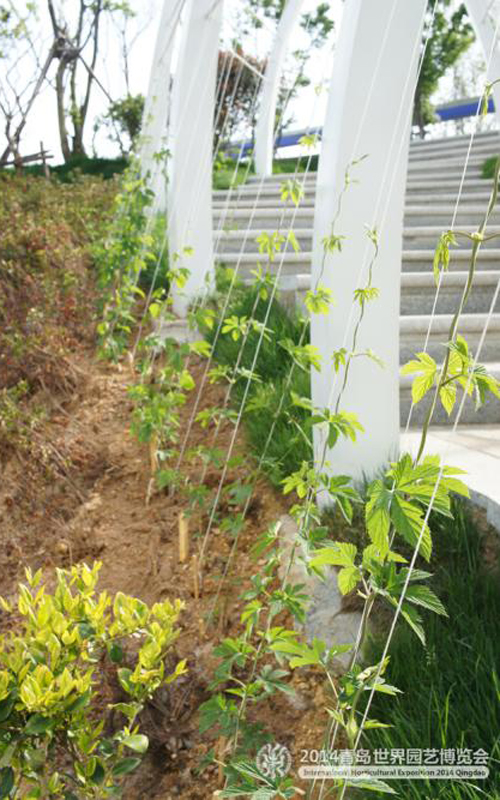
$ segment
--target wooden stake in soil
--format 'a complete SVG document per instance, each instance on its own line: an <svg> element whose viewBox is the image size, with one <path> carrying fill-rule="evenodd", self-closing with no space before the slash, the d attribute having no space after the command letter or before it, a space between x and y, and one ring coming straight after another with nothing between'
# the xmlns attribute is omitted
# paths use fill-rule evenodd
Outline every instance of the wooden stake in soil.
<svg viewBox="0 0 500 800"><path fill-rule="evenodd" d="M158 435L153 435L149 443L150 463L151 475L154 476L157 471L159 467L158 452Z"/></svg>
<svg viewBox="0 0 500 800"><path fill-rule="evenodd" d="M193 579L193 583L194 595L195 600L198 600L200 595L199 586L198 558L198 557L195 553L192 558Z"/></svg>
<svg viewBox="0 0 500 800"><path fill-rule="evenodd" d="M179 515L178 523L179 537L179 559L181 563L186 562L189 556L190 541L189 536L189 529L188 520L182 511Z"/></svg>
<svg viewBox="0 0 500 800"><path fill-rule="evenodd" d="M224 783L224 774L223 770L224 766L224 758L226 745L226 741L225 737L220 737L217 744L218 771L218 786L222 787Z"/></svg>

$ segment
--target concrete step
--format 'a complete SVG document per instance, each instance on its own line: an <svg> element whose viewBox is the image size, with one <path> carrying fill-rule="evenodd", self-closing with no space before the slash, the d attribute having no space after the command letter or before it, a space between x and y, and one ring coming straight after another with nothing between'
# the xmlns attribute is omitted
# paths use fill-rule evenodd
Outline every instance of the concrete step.
<svg viewBox="0 0 500 800"><path fill-rule="evenodd" d="M275 206L271 204L267 207L260 202L257 206L250 204L246 207L214 208L214 229L218 231L223 229L234 230L250 228L259 230L272 228L273 230L288 228L291 223L299 227L313 226L314 214L314 207L312 199L296 207L288 205ZM461 203L456 214L453 203L408 204L405 209L404 223L406 227L437 225L442 225L443 229L449 227L454 219L454 227L462 227L466 230L472 231L481 224L484 218L489 199L487 195L483 203ZM500 223L500 203L490 216L490 222Z"/></svg>
<svg viewBox="0 0 500 800"><path fill-rule="evenodd" d="M258 210L275 210L277 215L285 208L294 208L293 204L284 204L280 199L276 200L268 197L260 198L257 206L254 200L244 198L239 200L233 198L232 193L228 193L225 199L216 198L213 203L214 216L221 217L232 211L247 211L250 217L250 212ZM415 201L415 197L406 205L407 212L409 207L426 208L430 206L446 206L453 210L457 199L457 193L433 194L432 203L424 204L424 198ZM475 193L461 193L459 207L468 206L475 208L485 209L490 199L490 192L479 192ZM309 192L299 203L299 208L314 208L314 196ZM486 182L486 186L491 185Z"/></svg>
<svg viewBox="0 0 500 800"><path fill-rule="evenodd" d="M471 133L458 136L420 140L414 139L410 142L410 155L420 152L429 152L438 151L443 152L467 150L470 144L471 138ZM500 146L500 136L497 130L487 132L476 132L473 137L472 142L472 148L494 148Z"/></svg>
<svg viewBox="0 0 500 800"><path fill-rule="evenodd" d="M435 316L431 319L430 315L408 315L400 317L400 362L405 363L412 358L415 353L423 350L428 329L431 323L431 331L427 351L435 360L441 361L444 356L448 333L452 318L451 314L443 314ZM467 341L472 352L476 351L489 315L482 313L477 314L463 314L459 324L459 331ZM489 320L486 337L481 350L480 361L500 361L500 314L493 314Z"/></svg>
<svg viewBox="0 0 500 800"><path fill-rule="evenodd" d="M406 272L401 275L401 297L400 312L402 316L421 314L449 314L454 313L460 302L468 277L468 272L444 273L439 292L437 291L433 273L418 273ZM475 275L473 287L465 309L465 313L489 313L497 287L500 283L500 270L487 272L480 272ZM305 294L311 287L311 279L310 272L286 275L280 279L279 290L282 301L290 308L298 306L305 309L304 302ZM500 312L500 295L495 302L494 312ZM247 282L251 284L251 279L248 275Z"/></svg>
<svg viewBox="0 0 500 800"><path fill-rule="evenodd" d="M451 146L433 147L429 144L422 148L410 147L409 162L413 163L424 158L431 160L453 158L461 158L465 160L469 154L469 143L468 141L459 146ZM474 142L470 151L470 157L472 157L484 160L492 156L497 155L500 151L500 137L497 137L496 142Z"/></svg>
<svg viewBox="0 0 500 800"><path fill-rule="evenodd" d="M275 275L279 268L282 275L292 276L306 273L310 274L312 255L310 251L302 251L298 253L288 251L278 256L271 268L271 272ZM234 269L238 268L238 271L242 278L248 277L259 261L263 264L267 262L264 256L260 256L256 253L249 253L233 252L218 256L218 262ZM433 271L433 265L434 251L429 249L403 251L402 272L422 272L431 275ZM500 249L480 250L477 266L478 272L500 270ZM471 257L471 250L462 250L453 252L449 267L450 273L457 271L466 271L470 263Z"/></svg>
<svg viewBox="0 0 500 800"><path fill-rule="evenodd" d="M454 203L441 203L431 202L424 204L408 204L405 208L404 221L405 227L432 225L450 226L453 220L453 227L461 227L467 231L472 231L483 222L487 210L489 197L480 202L474 203L460 202L456 212ZM495 208L490 216L490 223L500 224L500 204Z"/></svg>
<svg viewBox="0 0 500 800"><path fill-rule="evenodd" d="M247 201L252 202L259 202L272 199L277 204L281 204L281 193L284 180L278 182L245 184L237 187L229 193L225 190L213 190L213 202L222 203L226 202L229 194L231 202ZM446 176L439 178L412 178L407 181L406 194L407 200L414 196L422 195L441 196L445 194L457 196L461 183L461 174L454 177ZM472 195L489 193L493 181L481 178L466 178L463 185L462 190L464 195ZM313 198L315 193L315 181L311 180L305 183L303 198Z"/></svg>
<svg viewBox="0 0 500 800"><path fill-rule="evenodd" d="M448 157L429 158L423 153L417 158L410 159L408 165L408 173L410 177L415 174L447 174L451 177L462 175L465 167L466 173L476 176L481 174L484 162L491 155L496 155L495 151L488 154L480 155L452 155ZM277 173L264 177L252 174L248 176L245 185L255 185L261 184L268 185L277 183L284 180L293 179L308 182L314 182L317 177L317 172L307 168L307 160L302 160L301 164L302 170L294 173Z"/></svg>
<svg viewBox="0 0 500 800"><path fill-rule="evenodd" d="M434 225L406 226L403 233L404 249L418 249L426 245L431 248L434 248L438 242L443 231L443 227ZM499 238L485 240L480 249L497 249L500 242L500 225L489 224L486 232L488 236L494 236ZM457 245L452 248L455 253L465 249L470 249L471 245L471 241L463 237L457 236Z"/></svg>
<svg viewBox="0 0 500 800"><path fill-rule="evenodd" d="M259 246L255 235L267 231L259 227L258 231L247 228L240 230L224 230L215 232L214 237L217 255L221 255L229 253L248 252L258 252ZM403 236L403 245L405 250L418 249L434 249L438 242L443 231L443 226L415 226L405 228ZM301 250L312 251L312 228L293 225L293 232ZM489 235L499 237L484 242L481 250L497 249L500 239L500 225L489 225L487 231ZM453 252L457 253L463 250L470 250L471 242L464 238L457 238L458 245L452 248ZM287 242L284 246L285 252L293 249L291 243ZM269 226L267 230L268 234L273 234L273 227Z"/></svg>

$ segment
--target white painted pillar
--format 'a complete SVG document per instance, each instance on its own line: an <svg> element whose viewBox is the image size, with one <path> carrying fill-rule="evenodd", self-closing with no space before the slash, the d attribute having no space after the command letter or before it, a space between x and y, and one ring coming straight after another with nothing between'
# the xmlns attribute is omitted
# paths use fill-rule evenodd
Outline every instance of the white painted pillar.
<svg viewBox="0 0 500 800"><path fill-rule="evenodd" d="M204 290L208 281L213 284L214 264L212 208L212 158L214 114L220 29L222 20L223 0L188 0L187 17L183 29L179 60L173 83L172 114L170 149L172 153L170 179L168 187L168 223L170 263L190 269L190 275L184 287L172 286L173 310L181 317L185 316L190 302ZM186 248L192 251L191 255L185 255Z"/></svg>
<svg viewBox="0 0 500 800"><path fill-rule="evenodd" d="M262 177L271 175L274 151L276 110L282 71L292 31L304 4L304 0L288 0L277 28L276 34L266 68L261 90L261 94L255 136L255 148L254 157L256 174Z"/></svg>
<svg viewBox="0 0 500 800"><path fill-rule="evenodd" d="M330 407L334 408L343 379L343 369L336 378L332 365L332 351L351 346L354 324L359 314L359 306L353 308L353 292L366 285L369 259L374 251L366 235L366 226L378 228L380 252L374 268L373 285L379 289L381 296L367 304L356 351L372 350L386 363L383 369L365 356L353 360L340 409L357 414L365 429L355 444L342 438L326 456L333 473L351 474L356 480L371 476L398 452L399 443L399 310L404 200L412 105L426 0L346 0L331 80L318 174L314 226L312 286L318 281L333 292L336 302L327 315L311 315L311 341L320 351L323 361L321 373L312 370L312 396L316 406L327 407L336 380ZM335 232L343 236L342 252L327 255L322 278L323 238L329 234L348 165L365 154L367 158L351 170L356 181L345 192ZM317 426L315 430L315 456L318 461L323 453L324 432Z"/></svg>
<svg viewBox="0 0 500 800"><path fill-rule="evenodd" d="M478 40L482 47L485 61L490 65L488 70L487 79L492 82L500 78L500 42L498 34L499 27L500 3L496 0L466 0L466 6ZM500 124L500 84L496 84L493 88L493 95L497 120Z"/></svg>
<svg viewBox="0 0 500 800"><path fill-rule="evenodd" d="M165 180L166 160L158 163L154 155L167 147L167 130L170 102L170 87L172 60L176 32L184 0L164 0L156 41L143 117L139 156L142 174L149 175L149 185L155 195L154 210L165 210L166 181Z"/></svg>

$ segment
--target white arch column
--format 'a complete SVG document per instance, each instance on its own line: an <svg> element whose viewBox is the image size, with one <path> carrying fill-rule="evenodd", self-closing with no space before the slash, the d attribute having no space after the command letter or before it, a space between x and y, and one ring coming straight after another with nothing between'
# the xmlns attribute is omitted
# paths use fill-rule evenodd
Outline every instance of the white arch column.
<svg viewBox="0 0 500 800"><path fill-rule="evenodd" d="M379 298L368 303L360 330L357 352L372 350L385 362L384 369L365 356L352 360L347 386L340 408L357 414L365 429L355 444L342 438L327 455L333 473L350 474L356 479L372 475L397 453L399 445L399 310L404 201L412 105L424 15L428 0L376 0L347 0L334 62L318 172L314 227L312 278L313 288L318 280L332 291L337 302L327 315L311 315L311 340L322 355L322 372L312 371L312 396L316 406L326 408L335 385L330 408L334 408L343 379L343 369L336 378L332 363L332 351L351 346L353 329L360 307L353 307L354 290L366 286L369 259L374 251L366 233L366 226L377 227L380 251L374 267L373 285L379 289ZM353 161L365 155L365 159L352 169L353 182L344 194L335 232L343 236L342 251L327 255L322 278L323 238L329 234L344 183L345 171ZM324 445L324 432L316 425L314 442L316 460L320 459Z"/></svg>
<svg viewBox="0 0 500 800"><path fill-rule="evenodd" d="M170 264L190 269L190 275L184 287L172 286L173 308L178 316L185 317L190 302L206 288L206 279L212 282L214 269L212 202L212 155L215 96L220 29L222 20L223 0L188 0L187 17L183 30L178 64L173 83L172 114L170 149L172 153L168 197L168 224ZM191 250L191 255L186 255L186 249Z"/></svg>
<svg viewBox="0 0 500 800"><path fill-rule="evenodd" d="M180 16L185 0L164 0L156 41L143 117L139 157L142 175L149 175L149 186L154 193L155 199L154 204L155 210L165 210L166 197L164 173L166 162L158 163L154 156L167 147L167 130L170 102L170 88L172 60L176 34Z"/></svg>
<svg viewBox="0 0 500 800"><path fill-rule="evenodd" d="M301 9L304 4L304 0L288 0L278 26L266 69L262 85L257 124L255 134L255 150L254 155L256 174L262 177L271 175L274 150L275 124L276 110L281 76L290 38Z"/></svg>
<svg viewBox="0 0 500 800"><path fill-rule="evenodd" d="M500 15L500 3L496 0L492 4L492 0L466 0L466 6L478 39L481 44L485 60L489 65L487 79L492 82L500 78L500 43L498 35L498 15ZM500 123L500 84L496 84L493 88L493 94L497 121Z"/></svg>

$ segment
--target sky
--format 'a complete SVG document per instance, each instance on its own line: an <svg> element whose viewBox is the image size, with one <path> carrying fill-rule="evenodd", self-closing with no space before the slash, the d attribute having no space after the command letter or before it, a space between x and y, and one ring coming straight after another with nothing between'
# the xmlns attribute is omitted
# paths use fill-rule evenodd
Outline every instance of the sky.
<svg viewBox="0 0 500 800"><path fill-rule="evenodd" d="M121 49L121 36L117 26L108 19L102 30L100 62L96 71L106 92L94 84L86 137L86 145L90 154L94 148L99 156L112 156L117 154L117 148L104 131L93 134L93 120L105 113L109 103L107 94L116 99L126 95L125 69ZM294 118L292 129L321 125L327 102L326 88L331 70L336 34L340 26L342 11L342 0L332 0L330 13L336 23L336 29L323 47L312 54L306 71L312 82L310 87L303 90L291 108ZM139 9L135 17L127 22L129 89L132 94L147 92L152 55L156 38L162 0L130 0L131 6ZM37 152L41 143L55 155L52 163L59 163L61 159L58 136L55 93L53 85L46 85L31 112L22 142L22 154ZM444 102L462 89L471 94L479 89L481 70L481 54L477 44L469 53L461 67L463 86L456 86L457 81L450 75L442 81L436 98ZM252 33L244 43L246 51L259 56L265 56L272 44L273 26L269 20L264 20L263 28ZM51 40L48 19L45 9L45 0L38 0L43 9L36 33L36 41L40 58L44 58ZM235 34L234 21L238 8L244 0L226 0L224 36L228 41ZM16 86L25 84L32 69L32 60L27 56L18 62L10 77ZM304 33L298 25L292 39L292 50L301 47L306 41ZM70 19L77 6L76 0L59 0ZM304 13L316 7L318 0L304 0ZM323 91L315 91L319 85L323 85ZM0 60L0 70L5 65Z"/></svg>

